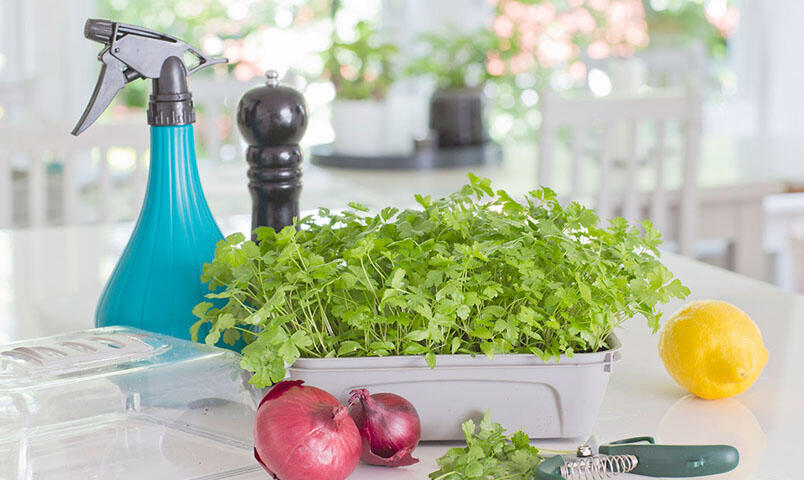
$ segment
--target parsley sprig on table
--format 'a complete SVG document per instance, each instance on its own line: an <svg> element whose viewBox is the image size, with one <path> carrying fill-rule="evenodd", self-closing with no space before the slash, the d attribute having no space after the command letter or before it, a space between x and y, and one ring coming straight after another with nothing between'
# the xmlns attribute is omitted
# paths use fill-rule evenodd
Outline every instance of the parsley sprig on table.
<svg viewBox="0 0 804 480"><path fill-rule="evenodd" d="M504 429L500 424L491 422L488 411L477 428L471 419L462 424L467 446L448 449L446 454L436 460L440 469L429 474L430 480L531 480L536 469L542 460L538 449L530 445L528 436L520 430L509 436L504 434Z"/></svg>
<svg viewBox="0 0 804 480"><path fill-rule="evenodd" d="M341 213L323 209L278 233L266 228L257 229L258 244L236 233L218 244L213 261L204 266L202 280L217 292L208 295L212 301L197 305L193 313L201 319L192 328L194 337L202 323L212 323L206 342L246 340L241 366L255 373L250 382L263 387L284 378L286 365L301 357L422 355L432 367L438 354L473 354L530 353L544 359L607 348L606 337L625 320L641 313L655 331L661 313L656 305L690 293L657 258L661 235L646 221L642 232L618 217L602 228L594 211L573 202L564 208L549 188L531 191L520 204L503 191L493 192L489 180L470 175L470 183L451 196L433 201L429 197L415 196L421 208L402 211L389 207L374 216L358 204Z"/></svg>

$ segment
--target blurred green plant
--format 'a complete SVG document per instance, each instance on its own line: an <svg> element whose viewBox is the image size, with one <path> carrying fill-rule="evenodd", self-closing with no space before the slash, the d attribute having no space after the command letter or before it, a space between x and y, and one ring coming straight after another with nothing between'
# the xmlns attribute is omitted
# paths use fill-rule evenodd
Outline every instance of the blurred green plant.
<svg viewBox="0 0 804 480"><path fill-rule="evenodd" d="M490 104L493 135L506 138L530 136L538 126L537 92L546 85L560 89L583 87L587 70L585 59L629 55L647 43L671 45L701 40L717 62L725 58L729 37L736 27L739 16L735 0L723 2L706 0L496 0L493 17L488 29L471 35L452 32L425 35L422 39L430 53L417 57L406 73L433 76L440 88L459 88L485 85L494 98ZM316 38L318 42L310 52L313 59L301 58L292 65L310 80L324 76L333 82L338 99L384 98L390 85L404 71L393 69L396 47L382 42L379 34L367 22L358 27L358 39L349 43L333 35L331 47L326 48L327 38L334 29L334 18L342 1L320 0L278 0L270 2L231 0L97 0L99 16L168 32L212 54L228 56L231 63L216 69L218 74L227 72L242 80L261 73L266 61L262 51L263 34L272 29L292 30L303 38ZM130 108L141 108L147 103L148 82L133 82L120 93L119 105ZM495 123L512 127L494 129ZM316 53L325 48L323 56Z"/></svg>
<svg viewBox="0 0 804 480"><path fill-rule="evenodd" d="M536 109L539 90L548 85L552 88L562 90L585 88L589 59L598 61L613 57L628 57L650 44L671 47L696 42L704 43L714 64L708 66L712 79L709 94L722 90L719 75L725 79L723 61L726 55L729 38L737 28L739 13L734 0L496 0L495 17L489 28L495 35L495 46L488 52L486 66L496 98L491 104L492 120L491 135L500 138L530 138L542 121Z"/></svg>
<svg viewBox="0 0 804 480"><path fill-rule="evenodd" d="M666 2L653 2L644 0L645 11L651 37L659 41L668 41L682 43L694 41L699 41L706 45L711 57L717 60L726 59L727 51L728 37L732 35L737 26L739 15L733 0L724 3L725 7L716 11L717 15L707 15L706 6L702 0L666 0ZM655 8L656 3L660 5L660 9Z"/></svg>
<svg viewBox="0 0 804 480"><path fill-rule="evenodd" d="M461 33L452 29L443 34L433 32L422 34L419 39L422 45L422 54L416 57L408 66L405 71L407 75L433 77L439 89L459 89L480 87L491 78L486 68L487 52L494 48L497 39L491 31L484 29L468 33Z"/></svg>
<svg viewBox="0 0 804 480"><path fill-rule="evenodd" d="M229 64L216 67L216 71L232 73L242 63L251 63L234 52L242 52L244 43L269 28L291 29L330 17L332 6L330 0L282 0L267 2L260 1L212 0L96 0L99 17L159 30L179 38L209 53L229 57ZM119 102L130 108L144 108L150 88L148 82L133 82L119 93ZM289 24L278 26L275 18L280 10L291 15ZM211 52L206 48L205 40L214 39L220 50ZM262 71L255 65L248 65L258 74ZM212 75L213 71L205 70L197 75Z"/></svg>
<svg viewBox="0 0 804 480"><path fill-rule="evenodd" d="M218 0L196 0L192 2L171 0L98 0L98 13L101 18L108 18L116 21L143 26L168 33L195 46L200 45L200 41L206 32L205 27L219 19L226 18L226 7ZM120 102L128 108L144 108L147 102L150 86L149 82L133 82L121 91L118 96Z"/></svg>
<svg viewBox="0 0 804 480"><path fill-rule="evenodd" d="M167 31L171 34L193 44L198 44L210 24L227 18L226 6L218 0L107 0L99 0L98 5L98 12L100 16L122 22L145 26L156 30Z"/></svg>
<svg viewBox="0 0 804 480"><path fill-rule="evenodd" d="M386 97L388 89L394 81L393 61L398 52L397 47L391 43L383 42L377 30L369 22L359 21L355 27L356 38L352 41L344 41L334 32L330 47L323 52L324 64L324 76L331 81L335 88L336 98L348 100L364 100L369 99L382 100Z"/></svg>

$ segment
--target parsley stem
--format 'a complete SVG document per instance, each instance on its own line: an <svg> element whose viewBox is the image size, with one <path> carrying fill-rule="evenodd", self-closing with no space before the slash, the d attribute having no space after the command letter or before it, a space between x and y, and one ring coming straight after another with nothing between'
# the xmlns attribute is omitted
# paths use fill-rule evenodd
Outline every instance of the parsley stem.
<svg viewBox="0 0 804 480"><path fill-rule="evenodd" d="M248 333L255 336L255 337L259 335L255 332L251 330L244 328L236 326L232 326L234 327L229 327L238 330L245 333Z"/></svg>
<svg viewBox="0 0 804 480"><path fill-rule="evenodd" d="M449 477L454 475L459 477L460 479L461 475L453 471L449 472L447 472L437 477L430 479L433 480L441 480L449 478Z"/></svg>

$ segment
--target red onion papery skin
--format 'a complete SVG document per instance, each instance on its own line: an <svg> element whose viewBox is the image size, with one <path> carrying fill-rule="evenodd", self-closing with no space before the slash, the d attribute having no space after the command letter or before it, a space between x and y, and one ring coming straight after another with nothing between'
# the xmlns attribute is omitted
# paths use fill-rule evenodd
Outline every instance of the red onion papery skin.
<svg viewBox="0 0 804 480"><path fill-rule="evenodd" d="M353 472L359 463L361 451L361 438L356 426L345 407L334 397L321 389L304 385L302 380L280 382L271 389L261 401L256 417L254 429L255 457L267 472L280 480L343 480Z"/></svg>
<svg viewBox="0 0 804 480"><path fill-rule="evenodd" d="M402 397L391 393L381 393L370 395L367 389L356 389L351 392L352 396L349 402L349 412L355 422L362 438L362 447L361 460L368 464L386 466L404 466L413 464L419 461L411 455L418 443L421 433L420 418L412 404Z"/></svg>

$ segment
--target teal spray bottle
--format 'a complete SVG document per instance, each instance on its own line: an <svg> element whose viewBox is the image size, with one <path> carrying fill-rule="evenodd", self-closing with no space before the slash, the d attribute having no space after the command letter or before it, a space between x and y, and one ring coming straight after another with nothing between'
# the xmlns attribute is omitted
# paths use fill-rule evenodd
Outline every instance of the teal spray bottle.
<svg viewBox="0 0 804 480"><path fill-rule="evenodd" d="M96 313L96 326L128 325L151 331L189 339L193 307L204 299L208 289L200 280L202 265L213 257L215 246L222 236L206 202L201 186L196 165L193 129L195 118L192 96L187 87L187 77L201 69L227 60L207 56L179 39L146 28L90 18L85 24L84 37L105 45L99 56L103 68L90 101L72 134L78 135L91 125L108 106L116 94L127 84L138 79L152 79L152 92L148 105L147 118L150 129L150 169L146 193L141 212L130 239L100 298ZM192 63L188 68L185 58Z"/></svg>

